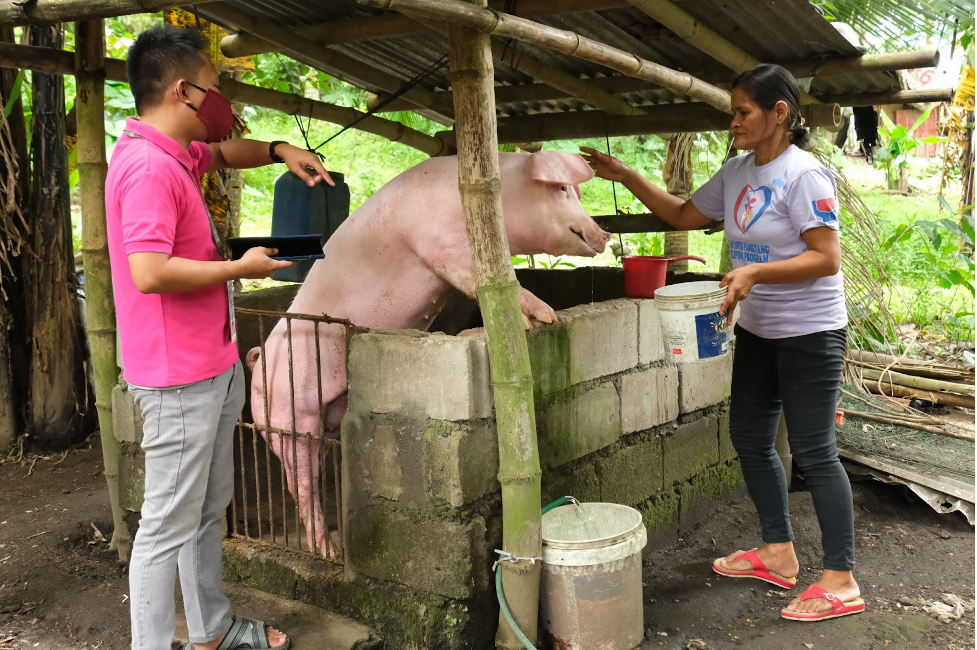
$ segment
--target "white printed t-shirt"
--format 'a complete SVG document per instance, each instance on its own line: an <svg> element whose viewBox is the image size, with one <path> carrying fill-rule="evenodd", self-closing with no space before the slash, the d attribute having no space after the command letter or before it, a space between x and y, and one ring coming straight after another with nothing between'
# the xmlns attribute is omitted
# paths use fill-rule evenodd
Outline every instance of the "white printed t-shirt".
<svg viewBox="0 0 977 650"><path fill-rule="evenodd" d="M707 182L691 196L691 202L706 216L715 220L723 220L734 269L750 264L786 260L806 252L808 248L801 235L813 227L839 228L835 181L830 172L809 153L791 144L787 150L768 164L756 166L753 152L732 158ZM739 326L762 338L779 339L841 328L847 324L842 272L803 282L787 284L756 284L745 300L740 302Z"/></svg>

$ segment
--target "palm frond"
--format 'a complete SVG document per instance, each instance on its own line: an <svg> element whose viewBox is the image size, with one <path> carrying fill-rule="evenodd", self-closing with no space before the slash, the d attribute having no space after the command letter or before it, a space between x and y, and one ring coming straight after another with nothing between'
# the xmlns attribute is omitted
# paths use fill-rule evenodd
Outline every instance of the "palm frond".
<svg viewBox="0 0 977 650"><path fill-rule="evenodd" d="M840 168L823 152L816 150L811 153L831 171L836 181L839 207L842 212L843 226L841 239L843 268L847 306L849 314L849 341L851 346L883 352L890 351L896 335L896 320L888 308L886 290L888 272L881 244L883 240L881 223L878 218L866 205Z"/></svg>
<svg viewBox="0 0 977 650"><path fill-rule="evenodd" d="M849 23L859 34L871 34L882 39L890 46L914 46L920 35L937 35L948 33L973 21L974 7L972 0L814 0L813 4L819 8L828 20Z"/></svg>

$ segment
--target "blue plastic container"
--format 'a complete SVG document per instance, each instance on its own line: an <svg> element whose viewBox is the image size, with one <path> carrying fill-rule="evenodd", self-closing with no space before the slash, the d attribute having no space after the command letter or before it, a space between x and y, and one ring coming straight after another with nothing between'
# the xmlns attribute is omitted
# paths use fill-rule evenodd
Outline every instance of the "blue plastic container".
<svg viewBox="0 0 977 650"><path fill-rule="evenodd" d="M350 192L342 173L332 171L328 172L335 183L334 187L322 182L311 188L302 179L287 171L275 182L271 236L316 234L320 236L320 245L324 244L348 216L350 203ZM273 272L272 278L280 281L303 282L315 260L299 261L294 267Z"/></svg>

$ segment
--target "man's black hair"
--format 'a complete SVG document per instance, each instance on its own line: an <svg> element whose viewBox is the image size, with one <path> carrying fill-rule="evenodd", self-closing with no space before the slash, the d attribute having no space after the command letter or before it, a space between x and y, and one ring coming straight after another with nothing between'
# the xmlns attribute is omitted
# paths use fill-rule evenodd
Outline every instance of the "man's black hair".
<svg viewBox="0 0 977 650"><path fill-rule="evenodd" d="M162 100L164 88L178 78L192 79L204 63L201 53L205 43L203 36L197 31L179 28L165 24L156 26L140 34L127 53L127 70L131 91L139 114L158 105Z"/></svg>

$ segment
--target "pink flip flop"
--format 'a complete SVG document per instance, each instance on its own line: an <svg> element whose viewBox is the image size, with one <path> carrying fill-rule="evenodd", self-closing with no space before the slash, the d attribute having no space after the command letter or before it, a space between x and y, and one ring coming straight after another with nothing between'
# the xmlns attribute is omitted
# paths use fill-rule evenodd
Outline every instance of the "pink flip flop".
<svg viewBox="0 0 977 650"><path fill-rule="evenodd" d="M749 561L752 566L752 570L734 570L727 568L723 565L724 558L717 558L713 563L713 570L720 575L733 578L754 578L762 580L784 589L790 589L797 585L797 577L788 577L769 571L756 553L757 549L753 549L735 556L734 560L744 559Z"/></svg>
<svg viewBox="0 0 977 650"><path fill-rule="evenodd" d="M785 609L781 610L782 617L786 619L810 622L837 618L843 616L860 613L865 610L865 602L860 598L856 598L843 602L833 594L815 585L811 585L801 595L801 601L819 598L823 598L834 608L829 611L805 613L792 611Z"/></svg>

